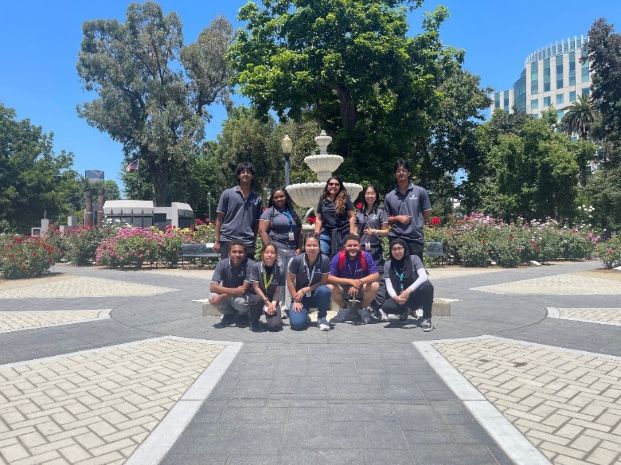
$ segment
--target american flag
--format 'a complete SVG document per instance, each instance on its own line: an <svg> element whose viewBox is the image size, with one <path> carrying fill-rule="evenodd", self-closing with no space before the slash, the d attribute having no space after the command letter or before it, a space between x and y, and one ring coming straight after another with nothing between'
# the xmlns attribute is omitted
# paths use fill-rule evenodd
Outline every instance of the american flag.
<svg viewBox="0 0 621 465"><path fill-rule="evenodd" d="M139 159L135 159L127 165L126 170L128 172L133 172L138 171L139 167Z"/></svg>

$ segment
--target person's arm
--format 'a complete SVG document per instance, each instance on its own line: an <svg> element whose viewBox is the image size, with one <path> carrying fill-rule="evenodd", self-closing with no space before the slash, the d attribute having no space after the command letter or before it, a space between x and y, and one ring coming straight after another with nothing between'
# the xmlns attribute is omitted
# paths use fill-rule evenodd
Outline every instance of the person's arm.
<svg viewBox="0 0 621 465"><path fill-rule="evenodd" d="M219 282L211 281L210 286L210 292L222 295L241 296L245 293L248 286L248 282L244 281L243 285L236 287L228 287L222 286Z"/></svg>
<svg viewBox="0 0 621 465"><path fill-rule="evenodd" d="M322 224L322 217L320 213L316 213L315 218L316 218L315 223L315 227L314 232L315 234L319 234L321 230Z"/></svg>
<svg viewBox="0 0 621 465"><path fill-rule="evenodd" d="M390 227L388 222L382 224L381 229L379 229L367 228L366 234L375 235L379 237L387 236L389 232L389 227Z"/></svg>
<svg viewBox="0 0 621 465"><path fill-rule="evenodd" d="M360 280L362 283L363 284L368 284L377 281L379 278L379 273L377 272L370 274L369 275L365 277L360 279Z"/></svg>
<svg viewBox="0 0 621 465"><path fill-rule="evenodd" d="M425 269L424 268L420 268L416 270L418 275L417 279L407 288L402 292L408 296L413 292L422 284L427 281L428 281L428 276Z"/></svg>
<svg viewBox="0 0 621 465"><path fill-rule="evenodd" d="M334 275L330 273L327 278L327 283L329 284L344 285L354 286L355 279L342 278Z"/></svg>
<svg viewBox="0 0 621 465"><path fill-rule="evenodd" d="M294 301L300 301L304 293L299 293L297 289L296 291L295 285L295 281L296 275L293 273L289 271L287 277L287 286L289 290L291 296Z"/></svg>
<svg viewBox="0 0 621 465"><path fill-rule="evenodd" d="M221 227L223 223L224 219L224 213L220 212L217 212L217 215L215 223L214 241L214 245L213 247L215 252L219 253L221 248L220 239Z"/></svg>
<svg viewBox="0 0 621 465"><path fill-rule="evenodd" d="M269 236L269 232L271 224L270 220L261 219L260 221L259 219L259 225L258 229L261 240L263 244L268 244L270 241Z"/></svg>
<svg viewBox="0 0 621 465"><path fill-rule="evenodd" d="M429 210L424 210L423 213L423 217L426 223L427 222L428 222L431 216L431 209Z"/></svg>
<svg viewBox="0 0 621 465"><path fill-rule="evenodd" d="M354 211L349 209L348 214L348 218L350 233L353 234L357 235L356 217Z"/></svg>
<svg viewBox="0 0 621 465"><path fill-rule="evenodd" d="M390 297L394 299L397 295L396 291L395 291L390 278L386 277L387 278L384 278L386 289L387 292Z"/></svg>

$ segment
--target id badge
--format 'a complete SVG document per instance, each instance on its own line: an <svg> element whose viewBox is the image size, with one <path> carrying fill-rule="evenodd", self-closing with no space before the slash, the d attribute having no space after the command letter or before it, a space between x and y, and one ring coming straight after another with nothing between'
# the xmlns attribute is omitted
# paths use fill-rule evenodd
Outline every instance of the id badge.
<svg viewBox="0 0 621 465"><path fill-rule="evenodd" d="M309 298L312 297L312 291L308 291L310 292L305 293L305 297Z"/></svg>
<svg viewBox="0 0 621 465"><path fill-rule="evenodd" d="M364 244L364 247L366 251L370 251L371 249L371 245L370 241L366 241Z"/></svg>
<svg viewBox="0 0 621 465"><path fill-rule="evenodd" d="M288 235L288 239L289 241L293 241L295 238L294 232L293 231L289 231Z"/></svg>

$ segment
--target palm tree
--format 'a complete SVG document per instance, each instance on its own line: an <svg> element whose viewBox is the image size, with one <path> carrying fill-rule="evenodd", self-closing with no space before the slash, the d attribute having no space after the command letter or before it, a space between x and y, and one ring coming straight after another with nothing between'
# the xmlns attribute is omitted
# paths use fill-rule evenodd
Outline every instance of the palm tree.
<svg viewBox="0 0 621 465"><path fill-rule="evenodd" d="M568 134L578 134L580 140L587 141L589 133L598 114L594 106L591 98L584 96L579 96L577 100L570 106L565 108L568 110L561 119L561 129ZM578 161L580 171L579 176L579 182L582 187L586 186L587 176L587 167L589 160L583 155L587 153L583 150L579 150Z"/></svg>
<svg viewBox="0 0 621 465"><path fill-rule="evenodd" d="M575 101L571 106L564 108L568 110L561 119L561 129L569 134L578 134L580 139L585 140L588 138L588 134L597 116L597 112L591 99L585 96L579 96L577 101Z"/></svg>

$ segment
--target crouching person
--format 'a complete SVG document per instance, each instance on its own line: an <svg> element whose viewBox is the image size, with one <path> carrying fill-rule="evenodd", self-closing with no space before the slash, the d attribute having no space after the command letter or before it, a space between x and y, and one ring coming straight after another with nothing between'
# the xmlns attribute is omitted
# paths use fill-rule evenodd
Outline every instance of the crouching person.
<svg viewBox="0 0 621 465"><path fill-rule="evenodd" d="M332 323L341 323L356 315L350 314L350 310L356 307L361 320L365 324L371 322L371 304L375 298L379 289L379 274L373 259L369 252L361 250L359 236L350 234L345 237L344 248L334 256L330 264L330 273L328 277L328 282L332 288L332 298L340 308L337 315L332 319ZM356 305L351 304L356 301Z"/></svg>
<svg viewBox="0 0 621 465"><path fill-rule="evenodd" d="M420 325L423 331L427 332L432 330L431 315L433 301L434 289L428 278L424 265L417 255L408 255L408 244L401 239L395 239L390 246L390 259L385 265L384 275L388 300L383 303L383 312L387 314L399 314L400 321L406 321L411 313L420 308L423 312L423 318Z"/></svg>
<svg viewBox="0 0 621 465"><path fill-rule="evenodd" d="M320 331L328 331L331 327L327 320L327 312L330 306L330 288L326 285L329 268L329 259L320 253L319 235L311 234L306 238L305 249L304 253L297 255L290 260L287 278L287 285L292 297L292 302L289 313L289 318L291 329L298 330L306 329L309 321L308 314L309 308L318 307L318 317L317 324Z"/></svg>
<svg viewBox="0 0 621 465"><path fill-rule="evenodd" d="M273 331L280 331L283 325L279 299L280 290L284 283L283 273L279 267L277 260L278 253L275 244L269 243L263 246L261 253L261 261L254 263L249 274L248 280L253 287L254 294L249 295L249 301L251 305L250 314L250 328L254 331L259 329L261 314L265 315L268 330Z"/></svg>
<svg viewBox="0 0 621 465"><path fill-rule="evenodd" d="M233 325L244 326L248 325L248 317L251 304L247 296L252 292L248 280L249 273L254 262L246 257L246 248L242 242L234 240L230 242L228 250L228 257L219 261L214 272L210 285L210 293L209 302L215 306L223 315L216 327L223 327Z"/></svg>

